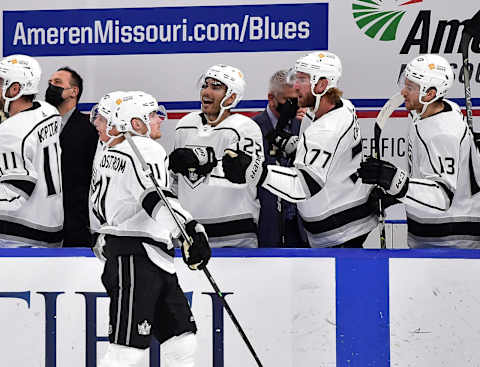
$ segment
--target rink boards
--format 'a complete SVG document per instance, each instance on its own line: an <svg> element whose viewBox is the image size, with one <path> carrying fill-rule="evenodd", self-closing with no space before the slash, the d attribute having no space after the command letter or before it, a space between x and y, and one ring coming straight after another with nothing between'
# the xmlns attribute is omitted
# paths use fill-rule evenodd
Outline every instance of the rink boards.
<svg viewBox="0 0 480 367"><path fill-rule="evenodd" d="M477 366L480 355L478 344L480 337L480 289L477 284L480 277L480 250L371 250L261 249L255 250L215 249L209 268L265 366L319 367L348 366ZM0 254L0 344L2 348L2 365L37 367L67 366L76 367L94 367L97 359L105 353L108 326L107 313L108 302L99 279L103 265L86 249L1 249ZM228 367L256 366L247 349L203 274L187 270L180 257L176 259L180 283L190 303L199 328L197 366ZM158 345L154 345L144 366L155 367L161 366Z"/></svg>

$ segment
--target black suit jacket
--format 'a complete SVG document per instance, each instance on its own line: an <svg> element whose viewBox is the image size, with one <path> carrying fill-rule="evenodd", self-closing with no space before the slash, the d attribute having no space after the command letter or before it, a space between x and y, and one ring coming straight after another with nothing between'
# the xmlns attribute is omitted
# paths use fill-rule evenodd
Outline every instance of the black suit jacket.
<svg viewBox="0 0 480 367"><path fill-rule="evenodd" d="M259 227L258 232L259 247L302 247L296 242L305 241L293 233L288 233L290 229L286 228L284 214L278 210L279 201L278 197L262 187L258 188L258 196L260 203ZM274 128L266 109L252 118L259 126L262 132L265 158L266 165L276 165L276 158L270 155L269 148L269 143L266 137ZM300 128L300 121L294 118L291 122L291 133L298 135ZM282 244L282 235L284 236L285 244ZM296 231L303 231L303 229L296 229Z"/></svg>
<svg viewBox="0 0 480 367"><path fill-rule="evenodd" d="M92 167L98 140L98 135L94 126L90 123L88 115L81 113L76 107L60 134L60 143L62 151L61 157L62 165L62 179L64 211L64 247L85 246L91 246L89 226L88 205L89 189L92 172Z"/></svg>

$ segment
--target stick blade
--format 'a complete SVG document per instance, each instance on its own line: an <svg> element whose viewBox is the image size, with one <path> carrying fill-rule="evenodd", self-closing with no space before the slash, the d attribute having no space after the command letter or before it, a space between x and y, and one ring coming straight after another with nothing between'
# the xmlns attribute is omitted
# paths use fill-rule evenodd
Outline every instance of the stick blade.
<svg viewBox="0 0 480 367"><path fill-rule="evenodd" d="M374 132L375 150L376 158L380 158L379 150L380 136L386 122L395 110L400 106L401 106L404 101L403 97L399 92L389 99L380 111L375 121Z"/></svg>
<svg viewBox="0 0 480 367"><path fill-rule="evenodd" d="M480 38L480 11L478 11L472 18L466 21L465 22L464 30L469 34L474 37L476 38Z"/></svg>
<svg viewBox="0 0 480 367"><path fill-rule="evenodd" d="M389 99L380 111L375 121L379 128L383 129L386 122L393 112L399 107L403 104L404 100L403 96L399 93L397 93Z"/></svg>

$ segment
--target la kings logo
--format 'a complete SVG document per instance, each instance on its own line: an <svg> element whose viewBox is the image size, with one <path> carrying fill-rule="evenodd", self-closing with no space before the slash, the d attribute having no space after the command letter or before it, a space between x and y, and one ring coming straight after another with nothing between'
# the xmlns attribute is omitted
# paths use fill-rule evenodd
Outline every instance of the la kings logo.
<svg viewBox="0 0 480 367"><path fill-rule="evenodd" d="M183 176L186 183L193 189L197 187L206 180L206 176L199 174L194 168L190 168L187 176ZM194 150L195 154L199 159L199 163L202 164L206 163L206 158L205 154L206 148L205 146L193 145L186 145L185 147Z"/></svg>
<svg viewBox="0 0 480 367"><path fill-rule="evenodd" d="M137 326L139 336L140 335L146 336L150 335L151 328L151 324L146 320L144 320L143 323L139 323Z"/></svg>

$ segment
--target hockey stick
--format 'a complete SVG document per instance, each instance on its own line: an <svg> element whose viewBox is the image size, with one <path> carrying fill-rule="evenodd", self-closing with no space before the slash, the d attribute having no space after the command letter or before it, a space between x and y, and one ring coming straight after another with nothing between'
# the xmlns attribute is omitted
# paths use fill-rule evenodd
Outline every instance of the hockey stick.
<svg viewBox="0 0 480 367"><path fill-rule="evenodd" d="M385 105L381 109L375 121L374 130L374 139L375 145L374 154L374 158L379 159L381 158L380 151L380 141L381 133L384 127L386 122L391 115L404 101L404 99L400 93L397 93L389 99ZM379 215L380 229L379 227L380 235L380 245L382 249L386 248L385 221L385 211L383 207L381 197L378 201L379 207Z"/></svg>
<svg viewBox="0 0 480 367"><path fill-rule="evenodd" d="M144 159L133 140L131 134L127 132L125 136L134 153L141 163L143 171L145 172L152 182L160 198L166 206L179 229L183 237L191 248L192 244L191 240L185 229L179 220L169 202L166 198L151 170ZM203 271L215 292L221 300L231 319L258 365L259 367L263 367L254 349L230 307L221 291L206 266L204 266Z"/></svg>
<svg viewBox="0 0 480 367"><path fill-rule="evenodd" d="M470 44L472 38L480 38L480 10L473 17L473 18L466 21L462 32L461 47L463 62L463 69L464 85L466 108L467 123L471 131L478 146L480 145L480 133L475 133L473 129L473 118L471 97L470 78L471 76L468 68L469 64L469 56L468 56Z"/></svg>

